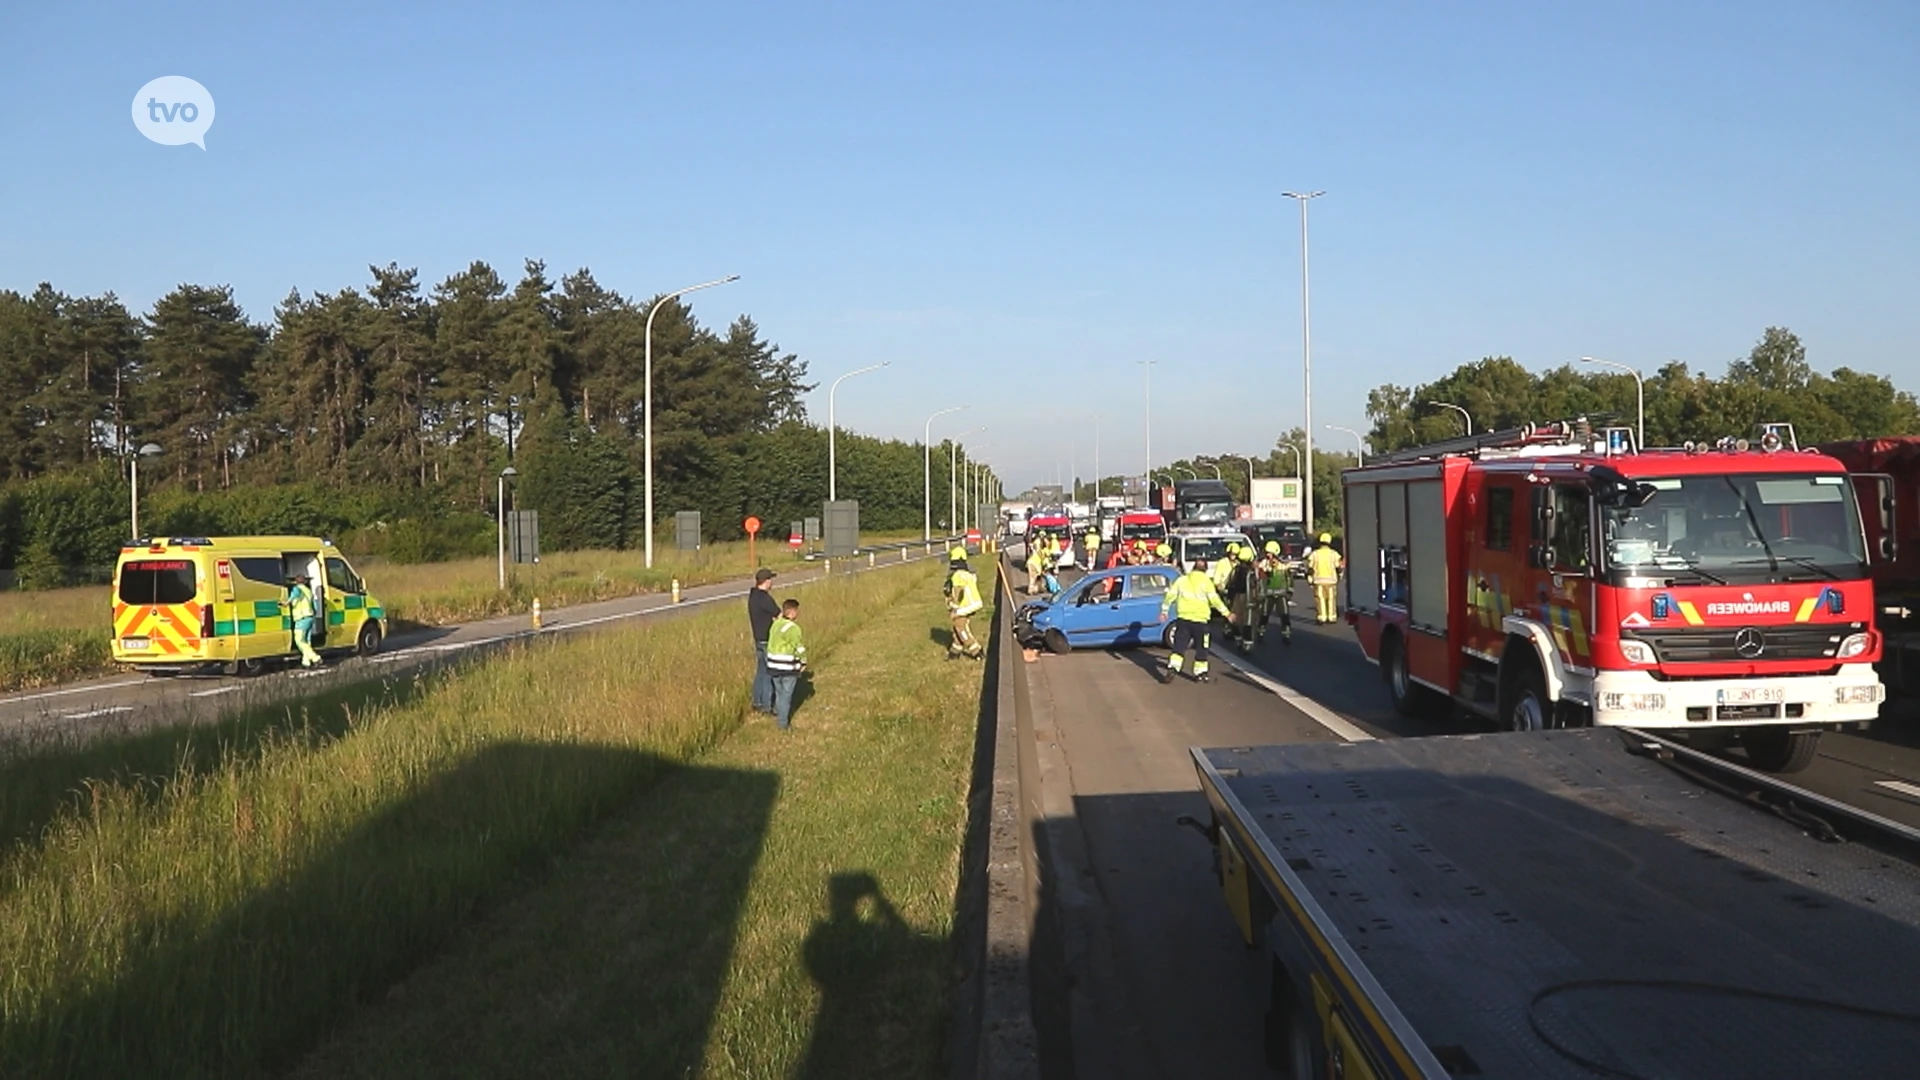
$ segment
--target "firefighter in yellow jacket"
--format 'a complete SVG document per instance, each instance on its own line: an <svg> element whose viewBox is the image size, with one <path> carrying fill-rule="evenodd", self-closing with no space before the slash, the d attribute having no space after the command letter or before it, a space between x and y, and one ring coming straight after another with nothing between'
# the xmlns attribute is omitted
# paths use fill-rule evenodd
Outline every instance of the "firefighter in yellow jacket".
<svg viewBox="0 0 1920 1080"><path fill-rule="evenodd" d="M964 656L978 660L984 653L984 648L971 633L969 619L984 607L977 577L970 569L964 547L955 547L950 552L950 574L945 587L949 608L951 635L948 653L949 661Z"/></svg>
<svg viewBox="0 0 1920 1080"><path fill-rule="evenodd" d="M1207 562L1197 558L1192 568L1180 576L1163 596L1160 615L1163 621L1171 608L1176 619L1171 638L1172 647L1165 670L1155 674L1162 683L1170 683L1186 666L1184 654L1191 652L1192 675L1196 682L1209 682L1207 651L1210 641L1210 619L1213 612L1226 616L1229 612L1207 571Z"/></svg>
<svg viewBox="0 0 1920 1080"><path fill-rule="evenodd" d="M1331 536L1327 532L1318 535L1319 546L1307 558L1310 579L1316 602L1316 622L1324 624L1338 622L1337 584L1344 561L1340 554L1331 547Z"/></svg>

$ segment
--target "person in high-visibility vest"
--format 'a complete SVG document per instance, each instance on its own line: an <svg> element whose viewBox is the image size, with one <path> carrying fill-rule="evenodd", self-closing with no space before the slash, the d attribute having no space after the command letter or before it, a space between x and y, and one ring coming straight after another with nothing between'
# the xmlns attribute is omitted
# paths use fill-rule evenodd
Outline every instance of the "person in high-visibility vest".
<svg viewBox="0 0 1920 1080"><path fill-rule="evenodd" d="M964 656L978 660L984 653L984 648L971 634L969 619L984 607L976 575L970 570L964 547L955 547L950 553L951 572L946 587L950 618L951 636L948 653L949 660Z"/></svg>
<svg viewBox="0 0 1920 1080"><path fill-rule="evenodd" d="M286 604L293 626L293 640L302 658L301 664L302 668L320 665L324 661L311 645L316 623L316 604L309 577L304 574L295 574L289 577L290 582Z"/></svg>
<svg viewBox="0 0 1920 1080"><path fill-rule="evenodd" d="M1197 559L1191 569L1181 575L1163 597L1160 613L1163 622L1171 609L1176 618L1171 637L1172 648L1165 670L1155 674L1163 683L1169 683L1186 668L1186 654L1191 653L1191 668L1194 679L1199 682L1209 682L1207 651L1210 641L1210 616L1213 611L1227 616L1228 611L1208 573L1206 559Z"/></svg>
<svg viewBox="0 0 1920 1080"><path fill-rule="evenodd" d="M780 616L775 619L769 630L767 658L768 667L773 683L773 708L777 729L789 731L793 700L799 677L806 669L806 649L801 629L797 622L800 606L798 599L787 599L782 604Z"/></svg>
<svg viewBox="0 0 1920 1080"><path fill-rule="evenodd" d="M1046 573L1046 546L1043 540L1033 539L1027 543L1028 552L1025 565L1027 576L1026 590L1028 595L1039 595L1043 590L1043 583Z"/></svg>
<svg viewBox="0 0 1920 1080"><path fill-rule="evenodd" d="M1157 544L1154 550L1155 560L1162 564L1172 564L1172 559L1173 551L1170 545L1164 542Z"/></svg>
<svg viewBox="0 0 1920 1080"><path fill-rule="evenodd" d="M1239 544L1230 542L1226 547L1224 557L1211 563L1209 574L1217 591L1225 592L1228 580L1237 561Z"/></svg>
<svg viewBox="0 0 1920 1080"><path fill-rule="evenodd" d="M1327 533L1320 533L1318 539L1319 545L1308 557L1307 562L1316 602L1316 622L1323 624L1338 622L1338 608L1336 592L1340 571L1345 563L1340 554L1331 547L1331 536Z"/></svg>
<svg viewBox="0 0 1920 1080"><path fill-rule="evenodd" d="M1264 629L1262 590L1265 582L1257 574L1251 545L1239 545L1234 548L1234 559L1228 571L1223 595L1231 611L1229 623L1232 639L1244 651L1251 651L1258 643Z"/></svg>
<svg viewBox="0 0 1920 1080"><path fill-rule="evenodd" d="M1086 553L1084 568L1089 573L1098 568L1098 553L1101 546L1101 539L1097 529L1089 529L1085 535L1083 543Z"/></svg>
<svg viewBox="0 0 1920 1080"><path fill-rule="evenodd" d="M1259 571L1265 575L1266 585L1263 619L1270 620L1277 611L1280 618L1283 644L1291 644L1290 598L1293 586L1292 568L1283 559L1281 545L1276 541L1267 541L1264 547L1264 554L1259 564Z"/></svg>

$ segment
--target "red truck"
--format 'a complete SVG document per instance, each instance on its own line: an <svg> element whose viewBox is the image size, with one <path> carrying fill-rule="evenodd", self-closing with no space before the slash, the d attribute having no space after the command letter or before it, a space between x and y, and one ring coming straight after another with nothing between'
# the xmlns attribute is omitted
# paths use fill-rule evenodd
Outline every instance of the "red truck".
<svg viewBox="0 0 1920 1080"><path fill-rule="evenodd" d="M1845 466L1831 455L1793 450L1790 433L1644 452L1634 447L1631 430L1571 421L1468 436L1392 454L1344 472L1348 617L1368 658L1379 664L1395 707L1410 715L1458 706L1517 730L1598 725L1668 730L1699 746L1743 745L1751 764L1772 771L1793 772L1812 762L1821 732L1868 725L1886 694L1873 666L1881 655L1861 512Z"/></svg>
<svg viewBox="0 0 1920 1080"><path fill-rule="evenodd" d="M1868 554L1876 593L1876 623L1885 641L1879 672L1892 692L1910 698L1920 697L1920 437L1906 436L1821 444L1815 449L1841 462L1853 476L1857 498L1864 511Z"/></svg>

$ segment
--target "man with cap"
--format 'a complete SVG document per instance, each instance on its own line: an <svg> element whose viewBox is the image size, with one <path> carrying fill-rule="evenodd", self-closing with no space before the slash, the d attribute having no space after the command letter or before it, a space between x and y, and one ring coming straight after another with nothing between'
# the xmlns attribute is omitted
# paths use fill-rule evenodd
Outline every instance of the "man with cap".
<svg viewBox="0 0 1920 1080"><path fill-rule="evenodd" d="M302 658L301 663L302 668L316 666L322 664L322 659L313 647L312 642L316 619L316 606L309 576L303 572L289 575L290 582L286 604L292 623L293 640Z"/></svg>
<svg viewBox="0 0 1920 1080"><path fill-rule="evenodd" d="M752 685L752 708L756 711L770 714L774 712L774 686L767 659L768 636L774 620L781 615L781 606L771 595L771 580L777 575L771 568L761 568L756 572L754 585L747 597L748 613L757 656L756 669Z"/></svg>
<svg viewBox="0 0 1920 1080"><path fill-rule="evenodd" d="M984 607L976 575L970 569L964 547L956 546L950 552L951 572L945 585L950 617L951 635L948 653L949 661L963 656L978 659L984 655L984 648L971 634L969 618Z"/></svg>

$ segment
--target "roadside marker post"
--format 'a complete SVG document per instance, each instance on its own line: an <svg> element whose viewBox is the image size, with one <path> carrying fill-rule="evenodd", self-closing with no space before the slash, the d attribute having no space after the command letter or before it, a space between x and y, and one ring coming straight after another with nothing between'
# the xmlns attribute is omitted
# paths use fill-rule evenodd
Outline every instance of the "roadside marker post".
<svg viewBox="0 0 1920 1080"><path fill-rule="evenodd" d="M750 568L757 568L758 564L755 552L755 539L761 528L762 522L755 516L748 516L743 523L744 528L748 536L749 542L749 560Z"/></svg>

